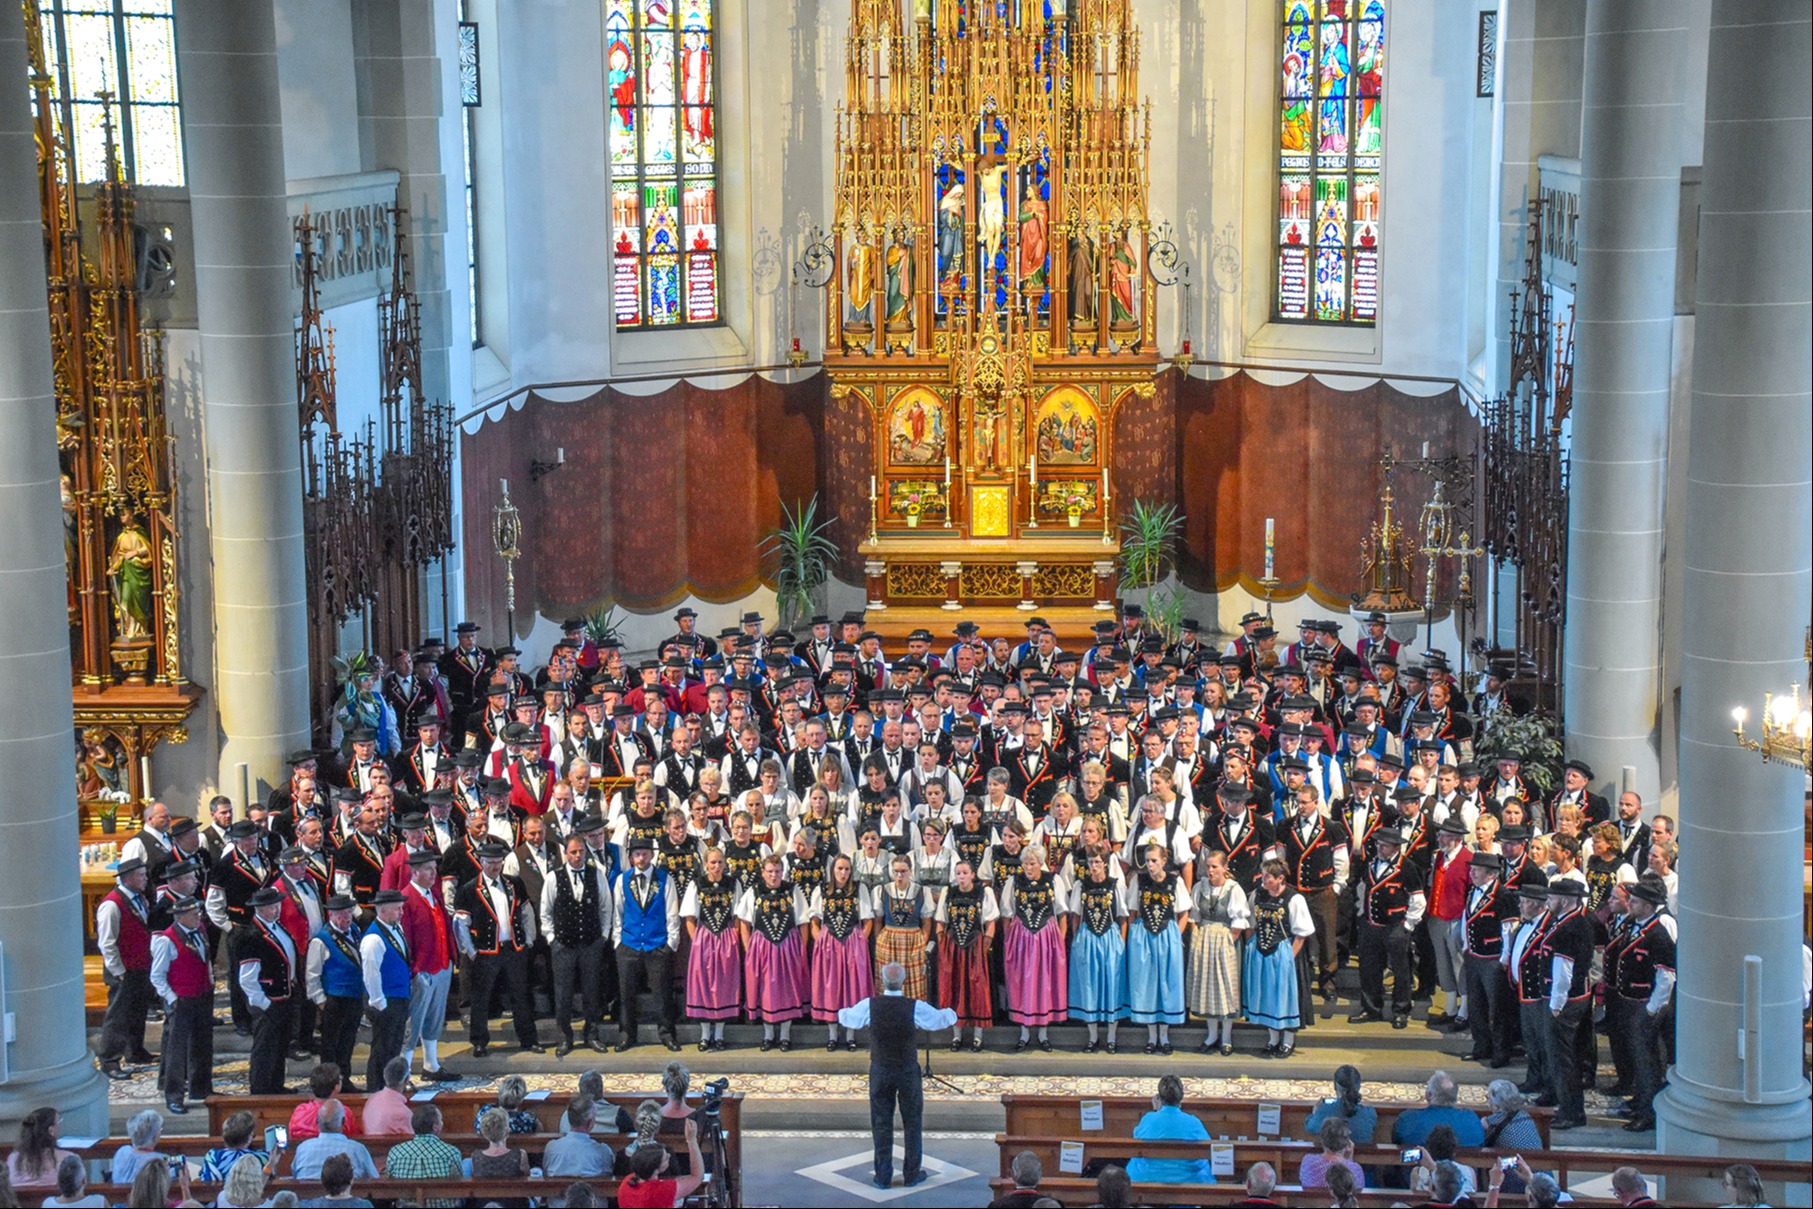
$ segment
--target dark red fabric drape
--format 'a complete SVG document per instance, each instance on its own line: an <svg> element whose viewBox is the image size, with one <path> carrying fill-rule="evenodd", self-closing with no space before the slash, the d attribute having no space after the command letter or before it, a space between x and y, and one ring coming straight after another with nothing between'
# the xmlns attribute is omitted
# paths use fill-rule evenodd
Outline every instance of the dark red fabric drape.
<svg viewBox="0 0 1813 1209"><path fill-rule="evenodd" d="M524 554L516 563L518 629L526 632L536 612L558 618L613 602L632 611L656 611L689 594L716 601L736 600L757 588L766 571L757 551L762 535L779 523L780 508L817 495L841 552L840 578L861 580L859 544L867 533L872 431L868 406L857 394L831 399L823 373L788 386L755 377L723 390L681 382L649 397L608 390L571 404L537 398L461 439L467 613L496 635L503 624L503 571L490 537L499 479L507 479L524 524ZM1337 390L1311 378L1269 387L1242 373L1213 381L1161 372L1151 399L1128 396L1115 411L1113 482L1120 510L1136 499L1175 503L1187 517L1180 570L1184 584L1198 591L1259 590L1265 518L1274 518L1279 600L1307 593L1325 607L1342 607L1360 586L1360 555L1381 491L1380 453L1388 443L1400 458L1417 458L1426 440L1433 458L1474 449L1478 426L1453 391L1418 398L1380 381L1356 390ZM1400 470L1394 480L1401 523L1411 532L1430 488L1427 476ZM563 446L567 464L535 484L528 482L531 459L551 460Z"/></svg>

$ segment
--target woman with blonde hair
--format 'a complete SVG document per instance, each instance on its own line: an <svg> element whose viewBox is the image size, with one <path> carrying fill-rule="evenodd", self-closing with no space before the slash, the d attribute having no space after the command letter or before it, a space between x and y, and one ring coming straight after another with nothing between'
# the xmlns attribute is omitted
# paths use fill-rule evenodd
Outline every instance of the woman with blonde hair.
<svg viewBox="0 0 1813 1209"><path fill-rule="evenodd" d="M1206 1020L1207 1029L1201 1050L1206 1054L1217 1049L1224 1056L1232 1054L1233 1023L1241 1008L1240 965L1240 943L1251 925L1246 893L1230 875L1225 853L1211 850L1205 859L1205 875L1192 889L1190 938L1187 967L1190 1012Z"/></svg>
<svg viewBox="0 0 1813 1209"><path fill-rule="evenodd" d="M214 1204L222 1209L252 1209L265 1203L266 1177L262 1163L254 1156L248 1155L237 1160L229 1171L221 1192Z"/></svg>
<svg viewBox="0 0 1813 1209"><path fill-rule="evenodd" d="M471 1156L471 1177L476 1180L512 1178L529 1175L530 1163L526 1149L509 1145L509 1138L512 1132L511 1123L504 1110L494 1106L485 1109L479 1116L478 1131L488 1144Z"/></svg>
<svg viewBox="0 0 1813 1209"><path fill-rule="evenodd" d="M784 878L784 859L772 853L762 859L759 881L743 889L736 912L744 948L744 990L746 1011L750 1019L763 1022L762 1052L774 1049L777 1027L781 1052L791 1050L791 1023L805 1014L808 985L805 950L800 927L809 916L799 888Z"/></svg>
<svg viewBox="0 0 1813 1209"><path fill-rule="evenodd" d="M810 996L812 1017L828 1024L827 1053L835 1050L840 1042L837 1012L873 995L873 981L869 958L869 938L873 928L871 901L856 877L850 855L840 853L831 859L823 883L814 890L809 907L811 926ZM857 1044L852 1030L846 1043L852 1052Z"/></svg>
<svg viewBox="0 0 1813 1209"><path fill-rule="evenodd" d="M1007 919L1003 958L1009 1017L1021 1027L1015 1052L1024 1051L1031 1042L1031 1030L1037 1028L1039 1049L1051 1052L1048 1025L1068 1017L1068 959L1065 920L1067 906L1057 880L1047 866L1045 848L1031 843L1020 853L1019 869L1004 877L1000 886L1000 914Z"/></svg>

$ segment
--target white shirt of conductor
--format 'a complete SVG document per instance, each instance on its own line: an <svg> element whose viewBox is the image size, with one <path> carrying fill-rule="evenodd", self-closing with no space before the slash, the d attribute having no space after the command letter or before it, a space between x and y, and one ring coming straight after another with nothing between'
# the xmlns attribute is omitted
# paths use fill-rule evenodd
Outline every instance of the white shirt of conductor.
<svg viewBox="0 0 1813 1209"><path fill-rule="evenodd" d="M914 1002L914 1028L927 1031L935 1031L955 1027L958 1017L953 1009L933 1007L921 999ZM871 1022L871 999L865 998L852 1006L839 1010L838 1023L852 1030L868 1028ZM905 993L902 985L888 985L884 979L883 996L900 997Z"/></svg>

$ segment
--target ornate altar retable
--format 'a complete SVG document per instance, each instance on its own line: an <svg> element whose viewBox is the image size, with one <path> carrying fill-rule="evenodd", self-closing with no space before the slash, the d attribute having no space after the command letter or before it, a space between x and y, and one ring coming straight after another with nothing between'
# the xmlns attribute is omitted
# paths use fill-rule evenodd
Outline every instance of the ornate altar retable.
<svg viewBox="0 0 1813 1209"><path fill-rule="evenodd" d="M1116 538L1111 465L1113 414L1129 394L1151 395L1157 362L1155 285L1146 266L1149 118L1137 95L1139 43L1126 0L914 1L909 22L899 0L855 0L847 47L847 107L838 113L833 245L838 270L831 280L825 360L835 398L860 397L873 424L869 535L862 545L871 623L885 634L936 624L945 611L1016 616L1035 609L1069 635L1114 607Z"/></svg>

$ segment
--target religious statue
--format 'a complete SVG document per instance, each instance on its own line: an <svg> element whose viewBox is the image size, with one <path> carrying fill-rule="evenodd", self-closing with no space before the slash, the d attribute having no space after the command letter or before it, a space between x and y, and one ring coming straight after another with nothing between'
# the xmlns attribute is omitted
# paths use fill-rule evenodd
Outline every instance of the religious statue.
<svg viewBox="0 0 1813 1209"><path fill-rule="evenodd" d="M1097 266L1095 242L1086 229L1079 228L1078 233L1072 240L1069 255L1070 281L1069 296L1072 326L1091 327L1096 321L1095 303Z"/></svg>
<svg viewBox="0 0 1813 1209"><path fill-rule="evenodd" d="M1112 328L1124 330L1136 326L1133 298L1133 279L1136 265L1130 241L1124 238L1114 244L1109 266L1110 276L1110 324Z"/></svg>
<svg viewBox="0 0 1813 1209"><path fill-rule="evenodd" d="M847 272L847 285L852 317L852 326L867 327L876 288L876 251L865 232L859 232L857 243L850 248L850 260Z"/></svg>
<svg viewBox="0 0 1813 1209"><path fill-rule="evenodd" d="M1019 275L1022 291L1029 293L1042 293L1046 281L1048 246L1047 236L1049 215L1047 203L1039 196L1036 185L1029 181L1026 186L1018 214L1019 230Z"/></svg>
<svg viewBox="0 0 1813 1209"><path fill-rule="evenodd" d="M942 289L953 290L960 284L963 256L963 229L965 217L964 187L961 180L954 178L938 202L938 218L937 251Z"/></svg>
<svg viewBox="0 0 1813 1209"><path fill-rule="evenodd" d="M701 29L687 29L682 34L681 65L681 91L683 128L690 147L709 150L713 138L711 83L711 51L707 32Z"/></svg>
<svg viewBox="0 0 1813 1209"><path fill-rule="evenodd" d="M1003 195L1003 181L1009 167L1005 162L997 162L979 173L979 205L978 242L986 251L986 266L993 267L1000 250L1005 230L1005 203Z"/></svg>
<svg viewBox="0 0 1813 1209"><path fill-rule="evenodd" d="M889 247L886 258L886 323L890 330L906 330L912 327L911 312L914 278L914 246L910 241L897 240Z"/></svg>
<svg viewBox="0 0 1813 1209"><path fill-rule="evenodd" d="M86 727L81 731L77 761L78 799L85 801L109 799L120 795L125 789L123 778L126 756L117 739L96 727Z"/></svg>
<svg viewBox="0 0 1813 1209"><path fill-rule="evenodd" d="M363 728L371 730L376 738L379 756L387 758L398 753L402 747L395 710L378 690L383 666L369 654L362 651L344 659L334 657L333 664L341 686L334 708L332 722L332 741L343 757L351 754L350 732Z"/></svg>
<svg viewBox="0 0 1813 1209"><path fill-rule="evenodd" d="M931 16L931 0L914 0L914 14L915 20L929 20Z"/></svg>
<svg viewBox="0 0 1813 1209"><path fill-rule="evenodd" d="M152 621L153 548L133 509L127 508L122 512L120 528L111 549L106 570L113 598L118 641L143 641L150 636Z"/></svg>

